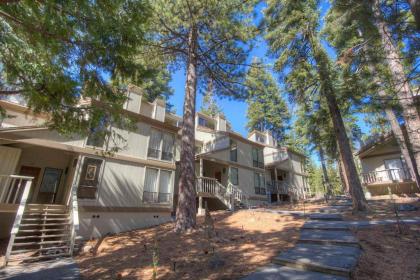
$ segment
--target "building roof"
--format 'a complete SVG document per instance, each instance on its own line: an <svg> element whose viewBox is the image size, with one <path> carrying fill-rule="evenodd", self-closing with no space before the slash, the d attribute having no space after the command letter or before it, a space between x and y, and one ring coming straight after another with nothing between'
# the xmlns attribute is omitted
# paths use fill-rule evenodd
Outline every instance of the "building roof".
<svg viewBox="0 0 420 280"><path fill-rule="evenodd" d="M385 144L386 143L393 139L393 133L390 131L386 133L379 135L373 135L370 137L368 139L360 148L355 154L355 155L360 157L362 155L372 151L373 150L379 145Z"/></svg>

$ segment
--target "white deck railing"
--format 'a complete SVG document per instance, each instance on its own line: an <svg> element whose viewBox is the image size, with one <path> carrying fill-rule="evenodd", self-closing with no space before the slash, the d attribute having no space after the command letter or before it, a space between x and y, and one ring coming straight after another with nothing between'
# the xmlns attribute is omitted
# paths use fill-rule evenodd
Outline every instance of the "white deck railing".
<svg viewBox="0 0 420 280"><path fill-rule="evenodd" d="M1 186L0 184L1 192L1 203L10 204L19 204L11 232L11 234L5 256L3 266L6 266L13 246L16 235L20 226L26 205L27 200L29 196L30 190L32 183L33 177L14 175L0 175L1 181Z"/></svg>
<svg viewBox="0 0 420 280"><path fill-rule="evenodd" d="M16 175L0 175L0 204L19 204L25 189L25 187L28 182L31 184L33 177L24 176Z"/></svg>
<svg viewBox="0 0 420 280"><path fill-rule="evenodd" d="M383 170L379 170L363 173L361 174L362 178L362 182L366 184L380 183L383 182L400 182L406 180L410 180L411 176L409 170L405 169L385 169Z"/></svg>
<svg viewBox="0 0 420 280"><path fill-rule="evenodd" d="M275 194L288 194L289 192L289 185L284 181L272 181L269 183L267 183L267 189L270 193Z"/></svg>

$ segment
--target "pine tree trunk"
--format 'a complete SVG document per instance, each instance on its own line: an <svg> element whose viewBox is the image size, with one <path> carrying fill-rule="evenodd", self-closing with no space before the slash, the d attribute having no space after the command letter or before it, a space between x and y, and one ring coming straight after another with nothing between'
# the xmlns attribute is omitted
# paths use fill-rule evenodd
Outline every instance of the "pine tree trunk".
<svg viewBox="0 0 420 280"><path fill-rule="evenodd" d="M177 205L175 231L180 232L184 232L194 228L196 224L196 200L195 177L195 153L194 149L195 137L195 117L196 95L197 75L196 71L197 63L197 58L196 54L197 48L197 29L192 26L189 36L189 42L187 69L187 74L185 90L184 105L183 120L181 138L180 169L178 207Z"/></svg>
<svg viewBox="0 0 420 280"><path fill-rule="evenodd" d="M420 0L408 0L407 2L409 3L410 7L410 9L415 19L416 25L418 30L420 30Z"/></svg>
<svg viewBox="0 0 420 280"><path fill-rule="evenodd" d="M343 189L346 194L350 194L350 186L349 186L347 178L344 172L344 166L343 161L340 154L339 153L338 165L340 177L343 187Z"/></svg>
<svg viewBox="0 0 420 280"><path fill-rule="evenodd" d="M368 208L367 202L365 198L360 180L354 161L353 156L348 137L347 136L345 126L337 102L331 77L329 66L329 59L326 53L322 48L317 38L314 37L313 34L308 34L316 63L318 68L318 72L321 84L321 92L326 99L332 121L336 139L338 144L338 150L342 158L345 175L348 179L352 197L353 211L366 211Z"/></svg>
<svg viewBox="0 0 420 280"><path fill-rule="evenodd" d="M324 150L323 149L321 146L318 146L318 150L320 158L323 175L327 190L325 195L327 195L327 197L330 193L331 195L332 187L328 174L328 173L325 162Z"/></svg>
<svg viewBox="0 0 420 280"><path fill-rule="evenodd" d="M391 34L387 25L383 19L380 7L380 0L374 0L373 11L379 33L381 37L384 53L392 75L394 86L394 91L398 96L399 103L403 111L403 115L410 145L413 152L417 167L420 166L420 117L416 107L413 94L406 76L404 72L404 68L401 62L399 49L392 43Z"/></svg>

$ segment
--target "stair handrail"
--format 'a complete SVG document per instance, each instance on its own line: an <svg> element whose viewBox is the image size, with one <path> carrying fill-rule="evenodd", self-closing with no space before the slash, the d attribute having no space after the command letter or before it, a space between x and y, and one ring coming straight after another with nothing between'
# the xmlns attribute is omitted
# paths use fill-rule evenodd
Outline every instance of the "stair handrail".
<svg viewBox="0 0 420 280"><path fill-rule="evenodd" d="M79 223L78 206L77 191L77 187L78 186L74 185L72 187L70 201L70 208L71 228L71 229L70 251L69 252L71 257L73 254L75 245L76 237L76 233L79 229Z"/></svg>
<svg viewBox="0 0 420 280"><path fill-rule="evenodd" d="M230 194L229 193L226 187L222 184L215 178L200 176L201 177L196 177L196 191L199 192L208 193L215 196L216 197L220 200L229 208L231 208Z"/></svg>
<svg viewBox="0 0 420 280"><path fill-rule="evenodd" d="M5 175L11 178L19 179L21 185L22 181L22 180L26 180L24 190L20 199L19 204L11 232L10 237L6 251L5 257L4 258L3 267L7 266L15 239L19 229L25 209L34 177L14 175Z"/></svg>

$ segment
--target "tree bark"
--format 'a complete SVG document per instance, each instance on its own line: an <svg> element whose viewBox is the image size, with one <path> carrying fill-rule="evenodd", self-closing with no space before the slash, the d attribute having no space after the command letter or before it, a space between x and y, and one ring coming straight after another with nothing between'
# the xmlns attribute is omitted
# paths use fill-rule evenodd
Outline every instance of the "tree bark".
<svg viewBox="0 0 420 280"><path fill-rule="evenodd" d="M348 185L348 180L344 171L344 166L342 158L340 154L339 153L338 165L340 176L341 181L343 185L343 189L346 194L350 194L351 193L349 183Z"/></svg>
<svg viewBox="0 0 420 280"><path fill-rule="evenodd" d="M332 186L329 178L327 168L326 168L324 152L323 148L320 146L318 146L318 150L320 158L323 175L325 184L326 184L326 196L330 195L332 190Z"/></svg>
<svg viewBox="0 0 420 280"><path fill-rule="evenodd" d="M325 51L320 44L317 38L314 38L314 34L309 34L309 38L311 45L315 61L317 65L321 86L321 93L324 97L326 99L332 121L336 139L338 144L338 150L342 158L345 175L348 179L351 192L353 211L366 211L368 207L363 191L359 176L355 165L353 156L348 137L347 136L345 127L336 98L329 68L329 59Z"/></svg>
<svg viewBox="0 0 420 280"><path fill-rule="evenodd" d="M415 19L417 29L420 30L420 1L418 0L408 0L407 2L409 3L410 7L410 9Z"/></svg>
<svg viewBox="0 0 420 280"><path fill-rule="evenodd" d="M196 71L197 65L197 29L193 25L189 32L187 71L184 102L183 121L181 135L180 171L179 185L178 187L179 191L178 204L176 214L176 218L175 231L180 232L184 232L195 228L196 222L196 199L195 176L195 153L194 149L195 137L195 117L196 95L197 75Z"/></svg>
<svg viewBox="0 0 420 280"><path fill-rule="evenodd" d="M414 158L417 166L420 167L420 118L419 113L417 110L413 94L406 76L404 72L404 67L402 64L399 51L392 41L391 37L391 33L386 23L383 19L379 0L373 0L373 12L377 27L381 38L385 56L391 72L393 80L395 94L397 94L399 103L402 109L402 114L404 118L406 128L409 141L409 145L412 149Z"/></svg>

